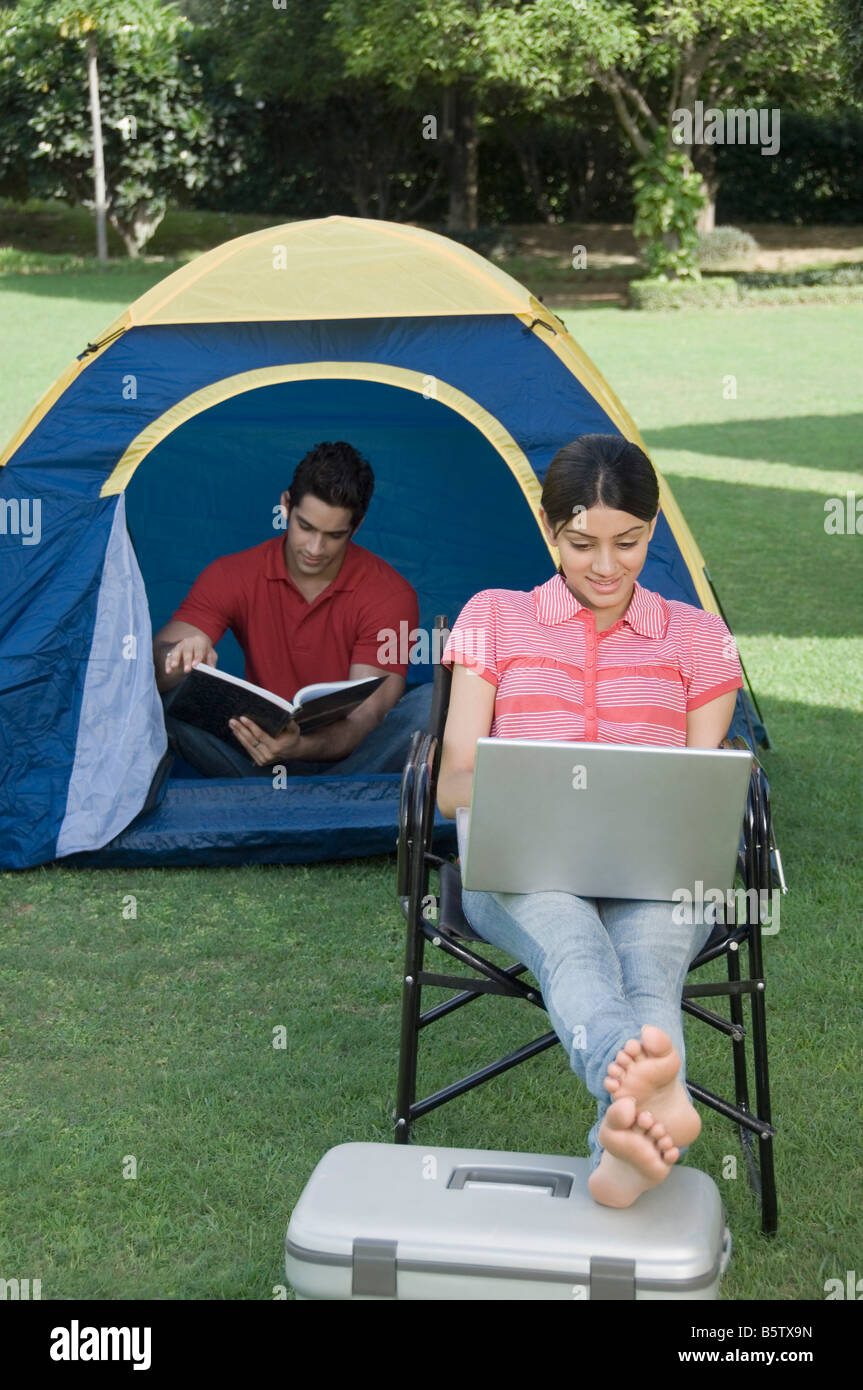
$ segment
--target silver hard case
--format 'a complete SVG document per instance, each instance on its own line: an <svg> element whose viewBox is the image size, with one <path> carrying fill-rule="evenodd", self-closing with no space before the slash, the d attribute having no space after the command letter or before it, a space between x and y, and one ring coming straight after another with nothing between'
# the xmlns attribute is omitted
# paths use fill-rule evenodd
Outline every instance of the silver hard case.
<svg viewBox="0 0 863 1390"><path fill-rule="evenodd" d="M563 1156L427 1146L355 1142L334 1146L317 1164L291 1216L285 1244L287 1277L299 1299L514 1300L557 1299L573 1300L715 1299L730 1255L731 1240L716 1183L698 1169L676 1165L666 1180L623 1210L597 1205L588 1191L589 1160Z"/></svg>

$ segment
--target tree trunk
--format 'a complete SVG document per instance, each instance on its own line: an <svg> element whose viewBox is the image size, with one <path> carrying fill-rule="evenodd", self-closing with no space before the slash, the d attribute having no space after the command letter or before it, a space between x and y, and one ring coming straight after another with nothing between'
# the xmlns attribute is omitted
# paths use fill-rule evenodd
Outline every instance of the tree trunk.
<svg viewBox="0 0 863 1390"><path fill-rule="evenodd" d="M680 247L680 238L677 230L669 230L663 234L661 239L665 248L672 253L676 253ZM670 268L667 271L668 278L673 281L679 278L674 270Z"/></svg>
<svg viewBox="0 0 863 1390"><path fill-rule="evenodd" d="M87 63L94 159L93 170L94 174L97 233L97 253L99 261L106 262L108 258L106 224L106 198L104 157L102 135L96 39L94 33L90 32L87 36Z"/></svg>
<svg viewBox="0 0 863 1390"><path fill-rule="evenodd" d="M705 197L706 201L697 221L696 226L699 233L711 232L715 226L716 200L719 184L719 179L714 171L702 171L701 190Z"/></svg>
<svg viewBox="0 0 863 1390"><path fill-rule="evenodd" d="M536 151L535 141L532 135L528 135L526 145L519 139L513 141L513 145L522 175L544 222L549 225L556 225L556 216L550 205L544 186Z"/></svg>
<svg viewBox="0 0 863 1390"><path fill-rule="evenodd" d="M715 226L715 211L716 205L715 198L710 195L707 183L702 181L702 190L707 200L696 222L696 228L699 233L705 233L713 231Z"/></svg>
<svg viewBox="0 0 863 1390"><path fill-rule="evenodd" d="M365 181L360 170L355 167L351 181L351 192L356 211L356 215L362 218L366 218L370 216L368 199Z"/></svg>
<svg viewBox="0 0 863 1390"><path fill-rule="evenodd" d="M479 144L477 100L475 93L464 83L457 88L448 90L449 101L445 103L445 136L451 140L449 165L450 181L447 226L449 230L474 230L478 225L478 168Z"/></svg>
<svg viewBox="0 0 863 1390"><path fill-rule="evenodd" d="M165 208L153 208L146 204L138 204L127 214L122 216L113 211L108 215L111 224L123 240L127 254L130 259L138 259L143 248L153 236L165 215Z"/></svg>

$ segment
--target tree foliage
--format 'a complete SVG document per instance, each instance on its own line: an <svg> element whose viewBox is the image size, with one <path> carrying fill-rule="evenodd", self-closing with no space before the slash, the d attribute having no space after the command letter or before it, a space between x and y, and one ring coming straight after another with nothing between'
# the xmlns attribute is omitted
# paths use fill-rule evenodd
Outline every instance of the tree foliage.
<svg viewBox="0 0 863 1390"><path fill-rule="evenodd" d="M702 145L672 146L672 113L695 106L764 106L826 113L841 102L844 80L836 24L851 67L863 50L858 0L409 0L185 0L182 5L148 0L21 0L15 9L0 0L0 115L7 141L0 149L0 193L56 194L89 203L91 146L84 51L88 33L98 44L111 219L133 254L157 225L170 199L224 208L250 207L295 216L341 211L358 215L443 221L451 231L519 209L523 220L599 215L607 196L615 212L629 206L624 140L635 157L640 231L654 225L656 253L669 275L683 272L695 228L683 223L696 209L687 157L708 194L752 153ZM776 201L785 163L763 158L753 176ZM844 177L838 149L830 196ZM819 168L813 165L805 186L818 184Z"/></svg>
<svg viewBox="0 0 863 1390"><path fill-rule="evenodd" d="M88 33L97 43L109 219L124 241L129 255L137 255L159 225L171 198L192 195L213 176L217 162L228 177L235 161L204 88L202 67L194 55L191 26L172 6L146 0L61 0L47 7L38 0L23 0L0 26L0 115L6 136L0 156L0 190L19 196L54 196L91 206L93 148L88 99L85 47Z"/></svg>
<svg viewBox="0 0 863 1390"><path fill-rule="evenodd" d="M859 0L832 0L831 13L834 25L839 37L841 56L841 67L849 93L858 103L863 103L863 8Z"/></svg>
<svg viewBox="0 0 863 1390"><path fill-rule="evenodd" d="M597 89L604 94L639 160L643 203L650 178L657 177L657 207L676 186L676 221L693 202L686 193L687 157L700 173L705 193L712 199L716 190L716 162L712 147L689 145L672 156L672 114L679 109L693 110L697 100L707 106L776 104L782 98L804 108L816 88L823 104L839 91L841 81L827 0L657 0L377 0L373 7L360 0L333 0L328 11L349 72L357 76L374 74L407 94L432 81L469 97L483 112L496 91L516 93L523 108L539 110ZM663 139L669 167L663 175L657 160L657 140Z"/></svg>
<svg viewBox="0 0 863 1390"><path fill-rule="evenodd" d="M649 156L636 165L633 178L636 214L633 228L635 236L644 243L644 254L651 276L667 280L688 278L699 279L697 217L704 200L700 177L696 174L688 157L683 151L667 147L666 133L661 127Z"/></svg>

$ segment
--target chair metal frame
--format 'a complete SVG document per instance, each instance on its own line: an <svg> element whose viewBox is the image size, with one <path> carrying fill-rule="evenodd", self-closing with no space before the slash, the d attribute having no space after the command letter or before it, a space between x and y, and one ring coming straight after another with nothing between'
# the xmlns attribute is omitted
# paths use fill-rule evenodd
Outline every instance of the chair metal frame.
<svg viewBox="0 0 863 1390"><path fill-rule="evenodd" d="M519 962L504 968L478 954L473 944L489 945L472 930L461 909L461 880L457 863L432 852L437 779L452 673L437 663L429 731L415 731L404 768L400 788L397 890L407 929L402 1001L401 1037L394 1141L409 1143L414 1120L560 1042L553 1030L422 1099L415 1097L420 1031L487 993L523 999L546 1012L540 991L520 978L529 968ZM736 1124L751 1188L760 1199L762 1233L775 1234L778 1218L770 1106L760 910L747 890L755 888L757 905L774 884L774 855L783 892L785 885L773 839L768 783L756 756L750 781L737 867L748 895L746 919L719 924L689 968L690 973L723 954L727 960L728 982L684 986L682 1010L729 1037L732 1048L735 1101L727 1100L686 1078L692 1097ZM428 972L423 965L426 941L462 965L477 971L478 979ZM749 998L753 1049L755 1108L751 1106L743 1000ZM454 989L458 992L421 1013L423 987ZM727 996L730 1019L694 1001ZM740 947L747 946L749 974L741 974ZM438 892L429 891L432 871L438 873ZM447 618L438 616L434 626L447 632Z"/></svg>

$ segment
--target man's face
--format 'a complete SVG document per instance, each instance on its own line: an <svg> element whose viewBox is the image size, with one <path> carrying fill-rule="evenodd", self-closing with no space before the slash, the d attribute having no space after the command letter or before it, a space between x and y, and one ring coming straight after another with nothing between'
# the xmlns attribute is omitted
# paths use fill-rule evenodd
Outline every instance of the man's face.
<svg viewBox="0 0 863 1390"><path fill-rule="evenodd" d="M288 519L285 538L285 559L290 573L301 578L333 578L338 573L353 531L351 509L331 506L312 494L306 493L296 506L291 506L289 491L284 491L280 501L286 511Z"/></svg>

